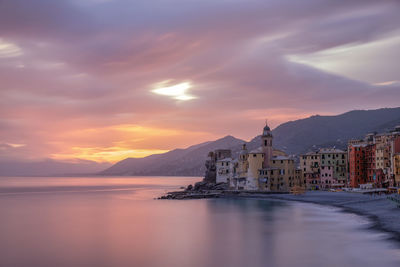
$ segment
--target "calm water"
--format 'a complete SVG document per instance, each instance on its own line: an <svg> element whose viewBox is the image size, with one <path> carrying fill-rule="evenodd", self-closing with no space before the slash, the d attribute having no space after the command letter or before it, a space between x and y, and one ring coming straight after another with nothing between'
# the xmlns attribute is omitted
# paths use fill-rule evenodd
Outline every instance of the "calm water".
<svg viewBox="0 0 400 267"><path fill-rule="evenodd" d="M223 199L175 201L171 200L152 200L156 196L194 182L199 179L158 177L146 178L0 178L0 266L74 266L164 266L185 267L208 266L302 266L307 267L320 266L400 266L400 254L398 246L386 240L385 234L367 230L369 223L366 219L331 208L311 204L278 202L251 199L247 200Z"/></svg>

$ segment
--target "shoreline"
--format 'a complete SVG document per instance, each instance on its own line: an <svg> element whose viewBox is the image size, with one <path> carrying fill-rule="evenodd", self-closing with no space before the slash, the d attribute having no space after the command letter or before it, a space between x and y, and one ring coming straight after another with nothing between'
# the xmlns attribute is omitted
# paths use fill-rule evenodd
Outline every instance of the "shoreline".
<svg viewBox="0 0 400 267"><path fill-rule="evenodd" d="M262 197L262 199L292 201L315 204L319 205L339 208L342 212L351 213L368 218L373 223L368 229L380 231L387 233L391 236L387 239L400 243L400 208L399 208L384 196L373 198L375 197L366 197L371 199L351 202L335 203L332 201L327 202L318 201L311 199L301 198L301 196L295 196L290 195L286 196L270 196ZM377 208L377 204L383 204L387 205L387 208L382 210ZM336 194L329 192L322 192L325 194ZM359 194L355 193L343 193L346 194Z"/></svg>
<svg viewBox="0 0 400 267"><path fill-rule="evenodd" d="M219 198L250 198L287 201L294 201L334 207L339 208L344 212L356 214L368 218L373 224L368 228L388 233L391 237L387 239L400 243L400 210L395 203L387 199L387 195L377 196L364 195L359 193L341 192L313 191L308 191L303 194L295 195L287 193L263 192L241 192L225 190L221 191L213 191L205 191L193 192L183 191L169 192L167 196L161 197L158 199L175 199L179 200L190 199Z"/></svg>

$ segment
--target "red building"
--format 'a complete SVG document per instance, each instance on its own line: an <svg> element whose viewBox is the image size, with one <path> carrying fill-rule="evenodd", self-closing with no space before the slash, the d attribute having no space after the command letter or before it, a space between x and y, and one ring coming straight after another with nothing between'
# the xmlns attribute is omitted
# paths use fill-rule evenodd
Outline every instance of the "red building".
<svg viewBox="0 0 400 267"><path fill-rule="evenodd" d="M393 143L393 154L398 153L400 153L400 135L396 135L394 138Z"/></svg>
<svg viewBox="0 0 400 267"><path fill-rule="evenodd" d="M349 145L348 149L349 157L349 162L350 182L350 186L354 188L355 187L359 187L359 184L363 184L367 183L367 175L366 171L367 169L366 150L366 146L368 145L359 144L361 145Z"/></svg>
<svg viewBox="0 0 400 267"><path fill-rule="evenodd" d="M352 145L350 144L348 148L349 154L349 161L350 183L350 187L359 187L360 184L365 184L370 183L375 185L375 187L382 187L382 183L384 179L384 174L382 169L376 170L376 159L375 155L376 151L376 144L362 144Z"/></svg>

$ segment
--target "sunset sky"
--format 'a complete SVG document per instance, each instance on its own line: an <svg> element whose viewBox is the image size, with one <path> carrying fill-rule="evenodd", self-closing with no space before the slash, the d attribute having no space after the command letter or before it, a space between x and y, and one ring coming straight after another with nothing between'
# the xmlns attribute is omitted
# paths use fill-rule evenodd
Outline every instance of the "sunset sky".
<svg viewBox="0 0 400 267"><path fill-rule="evenodd" d="M63 160L84 159L113 162L128 157L140 157L219 138L229 134L247 140L259 134L267 117L273 128L284 122L317 114L323 115L336 114L355 109L369 109L400 106L400 1L371 0L212 0L133 0L2 0L0 4L0 160L34 160L48 158Z"/></svg>

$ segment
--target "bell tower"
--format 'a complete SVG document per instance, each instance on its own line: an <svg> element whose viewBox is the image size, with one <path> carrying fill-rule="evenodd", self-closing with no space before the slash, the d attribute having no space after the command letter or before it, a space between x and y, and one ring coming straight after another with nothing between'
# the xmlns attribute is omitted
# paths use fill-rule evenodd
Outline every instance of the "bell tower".
<svg viewBox="0 0 400 267"><path fill-rule="evenodd" d="M272 142L273 138L271 130L268 124L267 120L266 119L266 124L264 128L263 127L263 132L261 137L262 141L262 150L264 154L264 162L263 167L265 168L270 166L270 161L272 158L273 151Z"/></svg>

